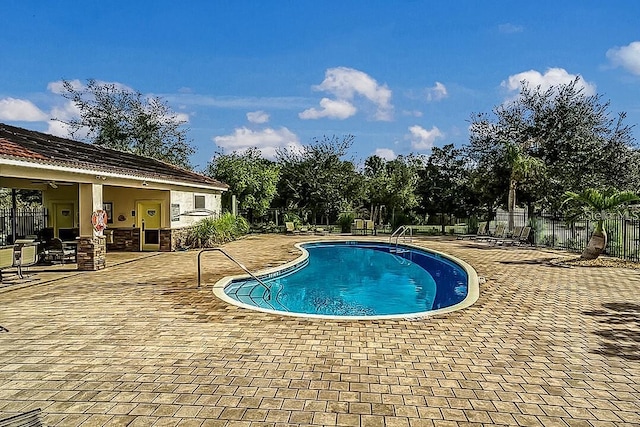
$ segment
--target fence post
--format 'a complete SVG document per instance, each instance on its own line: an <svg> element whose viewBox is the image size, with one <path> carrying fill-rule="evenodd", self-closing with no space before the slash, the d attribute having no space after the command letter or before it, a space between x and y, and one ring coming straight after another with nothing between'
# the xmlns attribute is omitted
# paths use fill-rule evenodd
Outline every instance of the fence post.
<svg viewBox="0 0 640 427"><path fill-rule="evenodd" d="M17 193L15 188L13 188L12 191L12 206L11 210L12 236L12 243L15 243L17 235Z"/></svg>

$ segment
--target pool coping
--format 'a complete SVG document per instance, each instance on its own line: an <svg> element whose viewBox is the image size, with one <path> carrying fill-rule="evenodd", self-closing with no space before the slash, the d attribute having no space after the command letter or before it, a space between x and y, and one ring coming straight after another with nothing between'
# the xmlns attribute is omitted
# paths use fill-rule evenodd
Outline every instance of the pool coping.
<svg viewBox="0 0 640 427"><path fill-rule="evenodd" d="M479 299L479 280L476 270L468 263L451 255L425 247L404 243L398 243L397 246L415 249L428 252L439 256L455 263L465 270L468 278L468 291L465 299L454 305L439 309L415 313L371 316L347 316L314 314L282 311L260 307L244 303L232 298L225 293L224 289L235 280L251 279L250 274L243 274L224 277L214 284L212 290L216 297L232 305L251 310L279 315L312 319L345 320L357 321L364 320L380 320L419 319L459 311L472 305ZM361 240L353 239L335 240L316 240L296 243L294 246L302 252L298 258L279 266L258 271L254 273L259 279L285 270L291 270L308 261L309 253L302 245L330 243L378 243L389 244L389 241L377 240Z"/></svg>

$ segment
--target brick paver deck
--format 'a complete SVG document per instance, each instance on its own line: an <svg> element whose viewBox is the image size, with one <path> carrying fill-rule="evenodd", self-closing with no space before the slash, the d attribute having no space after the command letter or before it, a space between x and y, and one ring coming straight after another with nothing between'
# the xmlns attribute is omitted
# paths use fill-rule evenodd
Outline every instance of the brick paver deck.
<svg viewBox="0 0 640 427"><path fill-rule="evenodd" d="M0 333L0 418L41 407L46 425L77 426L205 426L226 425L251 426L318 425L365 426L452 426L475 425L572 426L640 426L640 271L610 268L562 268L546 263L562 254L529 249L500 248L460 241L422 240L421 245L448 252L469 262L484 279L479 301L470 308L450 314L418 320L332 321L274 315L237 308L216 299L209 288L219 277L240 272L218 254L205 255L205 288L196 289L196 252L165 253L113 266L99 272L84 272L51 282L0 293L0 325L9 331ZM292 242L306 237L258 236L229 244L225 248L252 269L276 265L298 256Z"/></svg>

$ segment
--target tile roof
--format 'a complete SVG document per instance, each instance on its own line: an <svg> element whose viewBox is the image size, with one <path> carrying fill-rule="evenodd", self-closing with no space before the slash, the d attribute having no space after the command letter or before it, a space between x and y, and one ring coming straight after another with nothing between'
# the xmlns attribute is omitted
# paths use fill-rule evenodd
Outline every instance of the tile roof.
<svg viewBox="0 0 640 427"><path fill-rule="evenodd" d="M39 132L16 127L0 123L0 158L16 159L31 162L103 172L113 172L137 178L150 178L194 184L213 186L219 188L229 188L226 184L200 174L174 166L158 160L59 137Z"/></svg>

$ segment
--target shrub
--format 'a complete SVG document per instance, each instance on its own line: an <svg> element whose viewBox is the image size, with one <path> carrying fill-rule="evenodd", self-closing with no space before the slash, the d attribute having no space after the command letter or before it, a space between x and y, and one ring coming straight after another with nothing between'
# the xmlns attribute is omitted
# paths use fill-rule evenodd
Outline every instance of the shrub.
<svg viewBox="0 0 640 427"><path fill-rule="evenodd" d="M351 231L351 225L352 225L355 218L354 214L349 212L344 212L346 213L341 213L338 218L338 224L340 225L342 234L343 233L347 233Z"/></svg>
<svg viewBox="0 0 640 427"><path fill-rule="evenodd" d="M245 234L249 231L249 224L247 220L240 216L235 216L230 213L226 213L217 219L211 218L205 218L195 223L190 229L187 234L187 245L193 248L213 247L228 242L235 240Z"/></svg>

